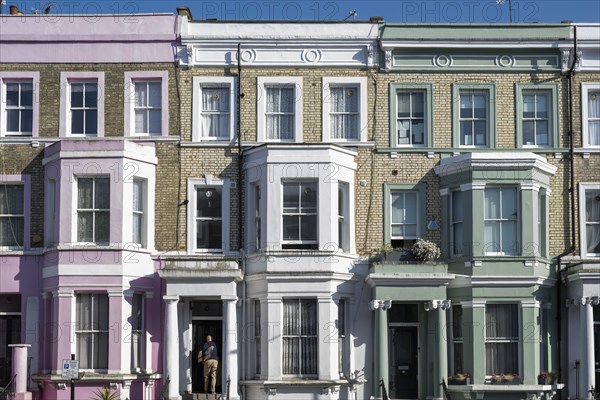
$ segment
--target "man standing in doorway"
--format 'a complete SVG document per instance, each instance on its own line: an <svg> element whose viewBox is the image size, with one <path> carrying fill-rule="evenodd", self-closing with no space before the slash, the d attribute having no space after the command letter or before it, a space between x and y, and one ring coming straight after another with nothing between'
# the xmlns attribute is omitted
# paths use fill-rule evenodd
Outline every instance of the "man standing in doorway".
<svg viewBox="0 0 600 400"><path fill-rule="evenodd" d="M216 390L216 380L218 364L217 347L211 336L208 335L202 351L198 354L198 362L204 362L204 393L213 393L214 394ZM209 379L210 381L210 392L209 391Z"/></svg>

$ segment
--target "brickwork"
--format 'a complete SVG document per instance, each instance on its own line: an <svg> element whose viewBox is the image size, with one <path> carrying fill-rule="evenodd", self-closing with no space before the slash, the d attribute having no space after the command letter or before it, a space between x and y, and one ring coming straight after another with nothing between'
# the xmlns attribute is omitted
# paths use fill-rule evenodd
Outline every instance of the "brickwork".
<svg viewBox="0 0 600 400"><path fill-rule="evenodd" d="M44 225L43 221L44 215L44 178L42 162L43 154L43 146L37 147L32 147L28 144L14 145L0 144L0 175L30 175L31 179L31 219L30 242L32 247L42 247L43 243Z"/></svg>
<svg viewBox="0 0 600 400"><path fill-rule="evenodd" d="M0 71L40 71L40 79L39 95L40 103L40 137L59 137L60 99L64 92L60 85L60 78L61 72L72 72L95 71L105 73L105 86L101 93L105 98L105 137L112 137L124 136L124 73L131 71L168 71L169 75L168 89L169 101L169 135L178 135L179 128L178 109L178 98L174 64L157 63L153 64L41 64L0 64Z"/></svg>

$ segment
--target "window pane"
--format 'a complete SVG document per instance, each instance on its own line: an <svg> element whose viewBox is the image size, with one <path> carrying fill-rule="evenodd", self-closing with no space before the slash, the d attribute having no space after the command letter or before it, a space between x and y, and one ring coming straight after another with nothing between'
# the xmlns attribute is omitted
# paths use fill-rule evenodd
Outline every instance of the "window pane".
<svg viewBox="0 0 600 400"><path fill-rule="evenodd" d="M470 121L461 121L460 125L461 129L461 145L473 145L473 139L472 134L473 136L472 128L473 130L472 122Z"/></svg>
<svg viewBox="0 0 600 400"><path fill-rule="evenodd" d="M0 185L0 214L7 214L20 215L24 214L24 185Z"/></svg>
<svg viewBox="0 0 600 400"><path fill-rule="evenodd" d="M399 118L403 118L410 117L410 93L406 93L400 92L397 95L397 115Z"/></svg>
<svg viewBox="0 0 600 400"><path fill-rule="evenodd" d="M460 191L453 191L452 194L452 218L453 222L460 221L462 221L463 217L462 198L462 192Z"/></svg>
<svg viewBox="0 0 600 400"><path fill-rule="evenodd" d="M398 121L397 125L398 129L398 144L409 144L410 142L410 137L409 139L410 131L410 121L406 120L408 121Z"/></svg>
<svg viewBox="0 0 600 400"><path fill-rule="evenodd" d="M145 107L147 104L147 97L148 95L147 90L147 86L146 82L136 82L135 85L135 106L138 107Z"/></svg>
<svg viewBox="0 0 600 400"><path fill-rule="evenodd" d="M479 119L483 119L487 118L487 96L483 94L477 94L473 96L474 108L474 117Z"/></svg>
<svg viewBox="0 0 600 400"><path fill-rule="evenodd" d="M539 145L547 145L549 144L548 137L548 121L537 121L536 128L536 144Z"/></svg>
<svg viewBox="0 0 600 400"><path fill-rule="evenodd" d="M535 96L531 95L523 95L523 118L534 118L535 114Z"/></svg>
<svg viewBox="0 0 600 400"><path fill-rule="evenodd" d="M136 110L135 113L135 132L138 133L148 133L148 129L147 110L143 109L141 110Z"/></svg>
<svg viewBox="0 0 600 400"><path fill-rule="evenodd" d="M518 338L518 306L515 304L486 304L486 338L504 338L502 339Z"/></svg>
<svg viewBox="0 0 600 400"><path fill-rule="evenodd" d="M518 374L518 343L486 343L486 375L499 374Z"/></svg>
<svg viewBox="0 0 600 400"><path fill-rule="evenodd" d="M307 183L305 182L301 184L301 204L303 212L316 212L317 202L317 184L313 182Z"/></svg>
<svg viewBox="0 0 600 400"><path fill-rule="evenodd" d="M83 134L84 132L84 111L82 110L74 110L71 114L71 133L76 134Z"/></svg>
<svg viewBox="0 0 600 400"><path fill-rule="evenodd" d="M110 216L109 212L95 212L95 242L100 243L109 243L109 222Z"/></svg>
<svg viewBox="0 0 600 400"><path fill-rule="evenodd" d="M533 145L535 144L534 131L534 121L523 121L523 144L528 145Z"/></svg>
<svg viewBox="0 0 600 400"><path fill-rule="evenodd" d="M502 218L507 219L516 219L518 214L517 203L517 193L516 189L512 188L501 188L502 204Z"/></svg>
<svg viewBox="0 0 600 400"><path fill-rule="evenodd" d="M7 83L6 86L6 105L9 106L13 106L18 107L19 105L19 83Z"/></svg>
<svg viewBox="0 0 600 400"><path fill-rule="evenodd" d="M500 243L500 222L492 222L486 221L484 228L484 240L485 242L484 247L486 252L501 252Z"/></svg>
<svg viewBox="0 0 600 400"><path fill-rule="evenodd" d="M78 208L83 209L89 209L93 208L93 182L94 182L92 178L77 178L78 190Z"/></svg>
<svg viewBox="0 0 600 400"><path fill-rule="evenodd" d="M417 192L405 192L405 219L406 223L415 224L417 223Z"/></svg>
<svg viewBox="0 0 600 400"><path fill-rule="evenodd" d="M475 137L475 145L482 146L482 145L486 145L487 139L487 122L485 121L475 121L473 122L473 126Z"/></svg>
<svg viewBox="0 0 600 400"><path fill-rule="evenodd" d="M537 117L540 118L544 118L542 119L548 118L548 95L544 94L539 94L537 97Z"/></svg>
<svg viewBox="0 0 600 400"><path fill-rule="evenodd" d="M86 212L78 211L78 242L93 242L93 220L94 212Z"/></svg>
<svg viewBox="0 0 600 400"><path fill-rule="evenodd" d="M7 120L7 131L10 132L20 132L19 119L20 121L20 111L15 109L15 110L8 109L6 110Z"/></svg>
<svg viewBox="0 0 600 400"><path fill-rule="evenodd" d="M283 240L300 240L300 221L298 216L294 216L284 215L283 218Z"/></svg>
<svg viewBox="0 0 600 400"><path fill-rule="evenodd" d="M161 108L162 91L162 87L161 82L150 82L148 83L149 89L149 106L155 108Z"/></svg>
<svg viewBox="0 0 600 400"><path fill-rule="evenodd" d="M141 212L143 211L143 206L144 192L143 188L145 182L139 179L135 179L133 182L133 210Z"/></svg>
<svg viewBox="0 0 600 400"><path fill-rule="evenodd" d="M423 121L415 120L413 120L412 129L412 143L415 144L424 144L424 134L425 126Z"/></svg>
<svg viewBox="0 0 600 400"><path fill-rule="evenodd" d="M280 100L281 102L279 112L294 113L294 105L295 101L294 94L294 88L281 88L280 91L281 91Z"/></svg>
<svg viewBox="0 0 600 400"><path fill-rule="evenodd" d="M24 107L32 107L33 105L33 85L30 83L22 83L21 86L21 100L20 105Z"/></svg>
<svg viewBox="0 0 600 400"><path fill-rule="evenodd" d="M467 92L462 92L461 90L460 97L460 118L472 118L472 112L473 104L471 95Z"/></svg>
<svg viewBox="0 0 600 400"><path fill-rule="evenodd" d="M213 187L209 188L197 188L197 218L219 218L222 216L221 195L222 188L218 187Z"/></svg>
<svg viewBox="0 0 600 400"><path fill-rule="evenodd" d="M283 188L283 202L284 212L298 212L300 207L299 192L298 184L292 183L284 183Z"/></svg>
<svg viewBox="0 0 600 400"><path fill-rule="evenodd" d="M132 239L133 243L141 244L142 242L142 226L143 216L140 214L135 213L137 214L133 214L133 218Z"/></svg>
<svg viewBox="0 0 600 400"><path fill-rule="evenodd" d="M222 249L222 220L198 220L197 223L197 236L196 247L199 249Z"/></svg>
<svg viewBox="0 0 600 400"><path fill-rule="evenodd" d="M203 112L210 111L229 112L229 91L227 87L206 87L202 89Z"/></svg>
<svg viewBox="0 0 600 400"><path fill-rule="evenodd" d="M161 110L149 110L149 120L148 133L153 134L157 134L161 133L162 128L161 123Z"/></svg>
<svg viewBox="0 0 600 400"><path fill-rule="evenodd" d="M453 254L462 254L463 237L462 228L462 223L458 224L454 224L453 229Z"/></svg>
<svg viewBox="0 0 600 400"><path fill-rule="evenodd" d="M405 207L404 202L404 193L400 192L392 192L391 196L392 208L392 214L391 218L393 223L404 223L404 211Z"/></svg>
<svg viewBox="0 0 600 400"><path fill-rule="evenodd" d="M85 133L88 134L96 134L97 132L97 110L86 110L85 113Z"/></svg>
<svg viewBox="0 0 600 400"><path fill-rule="evenodd" d="M85 86L85 107L90 108L96 108L97 106L97 95L98 97L97 88L97 84L93 83L86 83Z"/></svg>
<svg viewBox="0 0 600 400"><path fill-rule="evenodd" d="M13 247L18 247L23 246L24 230L24 217L0 217L0 246Z"/></svg>
<svg viewBox="0 0 600 400"><path fill-rule="evenodd" d="M95 178L95 209L110 209L110 182L109 178Z"/></svg>
<svg viewBox="0 0 600 400"><path fill-rule="evenodd" d="M512 254L518 254L517 241L517 224L513 221L508 222L502 222L502 247L501 251L505 253Z"/></svg>
<svg viewBox="0 0 600 400"><path fill-rule="evenodd" d="M33 111L31 110L22 110L21 113L21 132L32 132L32 127Z"/></svg>
<svg viewBox="0 0 600 400"><path fill-rule="evenodd" d="M81 83L74 83L72 84L71 85L71 107L77 107L79 108L84 106L83 99L84 85Z"/></svg>
<svg viewBox="0 0 600 400"><path fill-rule="evenodd" d="M586 190L585 194L586 218L586 222L600 222L600 190Z"/></svg>
<svg viewBox="0 0 600 400"><path fill-rule="evenodd" d="M500 218L500 188L486 188L485 191L485 219L496 219Z"/></svg>
<svg viewBox="0 0 600 400"><path fill-rule="evenodd" d="M303 216L301 219L301 240L307 240L312 241L317 240L317 218L316 214L311 216Z"/></svg>

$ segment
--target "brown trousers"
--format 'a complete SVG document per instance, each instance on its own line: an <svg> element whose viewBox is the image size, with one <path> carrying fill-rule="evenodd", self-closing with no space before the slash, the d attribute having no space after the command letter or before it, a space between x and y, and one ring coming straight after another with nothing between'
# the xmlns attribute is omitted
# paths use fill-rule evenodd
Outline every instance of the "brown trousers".
<svg viewBox="0 0 600 400"><path fill-rule="evenodd" d="M209 379L210 381L210 393L215 393L216 389L217 372L218 364L218 360L213 359L209 359L204 361L204 392L209 394Z"/></svg>

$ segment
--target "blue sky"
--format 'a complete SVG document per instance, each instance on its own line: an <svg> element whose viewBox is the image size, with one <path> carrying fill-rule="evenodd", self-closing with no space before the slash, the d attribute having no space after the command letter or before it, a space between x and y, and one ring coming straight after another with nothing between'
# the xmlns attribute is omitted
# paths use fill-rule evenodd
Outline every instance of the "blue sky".
<svg viewBox="0 0 600 400"><path fill-rule="evenodd" d="M509 0L500 6L495 0L420 0L346 1L312 0L287 1L277 0L246 0L242 1L224 0L133 0L7 0L2 12L7 12L9 4L14 4L29 14L32 9L42 9L50 2L53 6L53 13L102 14L122 14L154 12L175 12L176 6L189 6L195 19L248 20L345 20L353 10L357 13L356 20L368 20L370 16L376 15L383 16L386 22L432 23L455 22L472 23L496 23L509 21ZM513 22L559 22L563 20L572 20L576 22L600 22L600 0L573 1L569 0L512 0Z"/></svg>

